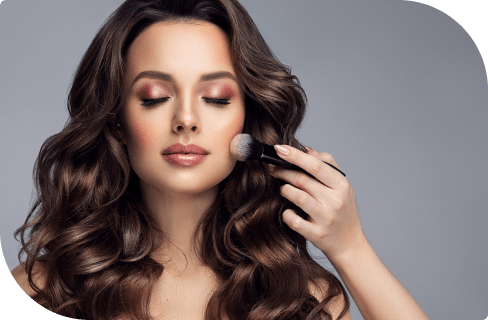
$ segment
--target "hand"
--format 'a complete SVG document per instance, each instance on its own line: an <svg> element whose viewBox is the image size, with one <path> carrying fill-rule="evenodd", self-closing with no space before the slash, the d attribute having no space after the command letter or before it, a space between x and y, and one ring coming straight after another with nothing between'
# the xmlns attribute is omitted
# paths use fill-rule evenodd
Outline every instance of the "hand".
<svg viewBox="0 0 488 320"><path fill-rule="evenodd" d="M289 183L281 186L281 195L295 204L309 215L306 221L289 208L283 212L283 220L291 229L301 234L328 257L331 261L357 249L367 242L362 229L356 202L355 194L346 177L322 161L330 163L339 168L335 160L327 153L319 153L311 148L306 154L290 146L274 146L280 157L302 168L317 179L316 180L302 172L271 166L270 171L273 176ZM279 150L282 147L286 150Z"/></svg>

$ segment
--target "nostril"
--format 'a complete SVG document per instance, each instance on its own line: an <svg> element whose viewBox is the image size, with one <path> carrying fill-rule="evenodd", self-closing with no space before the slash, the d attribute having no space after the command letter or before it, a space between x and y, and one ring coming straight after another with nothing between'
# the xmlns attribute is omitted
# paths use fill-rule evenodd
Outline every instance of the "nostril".
<svg viewBox="0 0 488 320"><path fill-rule="evenodd" d="M198 131L198 127L196 125L190 126L191 125L186 125L182 124L184 125L178 125L172 129L176 132L188 132L186 131L192 132L196 132Z"/></svg>

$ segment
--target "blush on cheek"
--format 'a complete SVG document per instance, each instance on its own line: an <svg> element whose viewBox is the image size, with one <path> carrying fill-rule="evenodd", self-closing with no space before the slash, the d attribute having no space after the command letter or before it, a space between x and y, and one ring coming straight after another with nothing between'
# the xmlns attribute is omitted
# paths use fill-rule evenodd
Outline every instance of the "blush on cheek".
<svg viewBox="0 0 488 320"><path fill-rule="evenodd" d="M135 125L134 123L134 132L137 140L139 144L140 144L143 146L147 146L149 143L149 133L143 124L136 123Z"/></svg>
<svg viewBox="0 0 488 320"><path fill-rule="evenodd" d="M243 124L239 125L237 128L236 130L235 128L233 135L232 133L232 137L233 139L236 135L241 133L243 128Z"/></svg>
<svg viewBox="0 0 488 320"><path fill-rule="evenodd" d="M228 141L230 147L230 143L232 140L236 135L241 133L243 129L244 121L238 121L241 119L235 119L237 120L233 122L233 126L229 128L229 130L228 132L232 134L228 137L230 138Z"/></svg>

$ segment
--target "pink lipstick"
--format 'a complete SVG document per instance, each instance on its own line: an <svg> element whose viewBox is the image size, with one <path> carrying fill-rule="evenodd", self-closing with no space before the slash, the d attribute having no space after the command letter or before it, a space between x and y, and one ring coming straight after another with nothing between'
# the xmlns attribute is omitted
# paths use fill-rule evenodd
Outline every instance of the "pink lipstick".
<svg viewBox="0 0 488 320"><path fill-rule="evenodd" d="M182 166L194 166L199 164L204 161L205 158L208 153L205 149L195 144L190 144L186 146L180 143L176 143L165 149L164 149L162 154L165 159L169 162L175 165Z"/></svg>

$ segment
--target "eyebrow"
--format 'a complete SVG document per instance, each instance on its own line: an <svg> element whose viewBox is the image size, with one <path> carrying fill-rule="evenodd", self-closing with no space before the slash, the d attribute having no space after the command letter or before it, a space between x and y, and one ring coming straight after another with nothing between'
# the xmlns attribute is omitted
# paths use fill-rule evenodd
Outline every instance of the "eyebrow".
<svg viewBox="0 0 488 320"><path fill-rule="evenodd" d="M229 78L237 82L237 80L234 75L229 72L225 71L218 71L220 72L216 72L202 75L200 78L200 80L201 82L214 80L224 78Z"/></svg>
<svg viewBox="0 0 488 320"><path fill-rule="evenodd" d="M132 83L132 85L140 79L145 78L156 79L170 82L174 82L174 78L170 74L158 71L144 71L139 73L136 77ZM232 73L225 71L220 71L201 75L199 81L202 82L209 81L218 79L227 78L234 80L236 83L238 82L236 78Z"/></svg>

